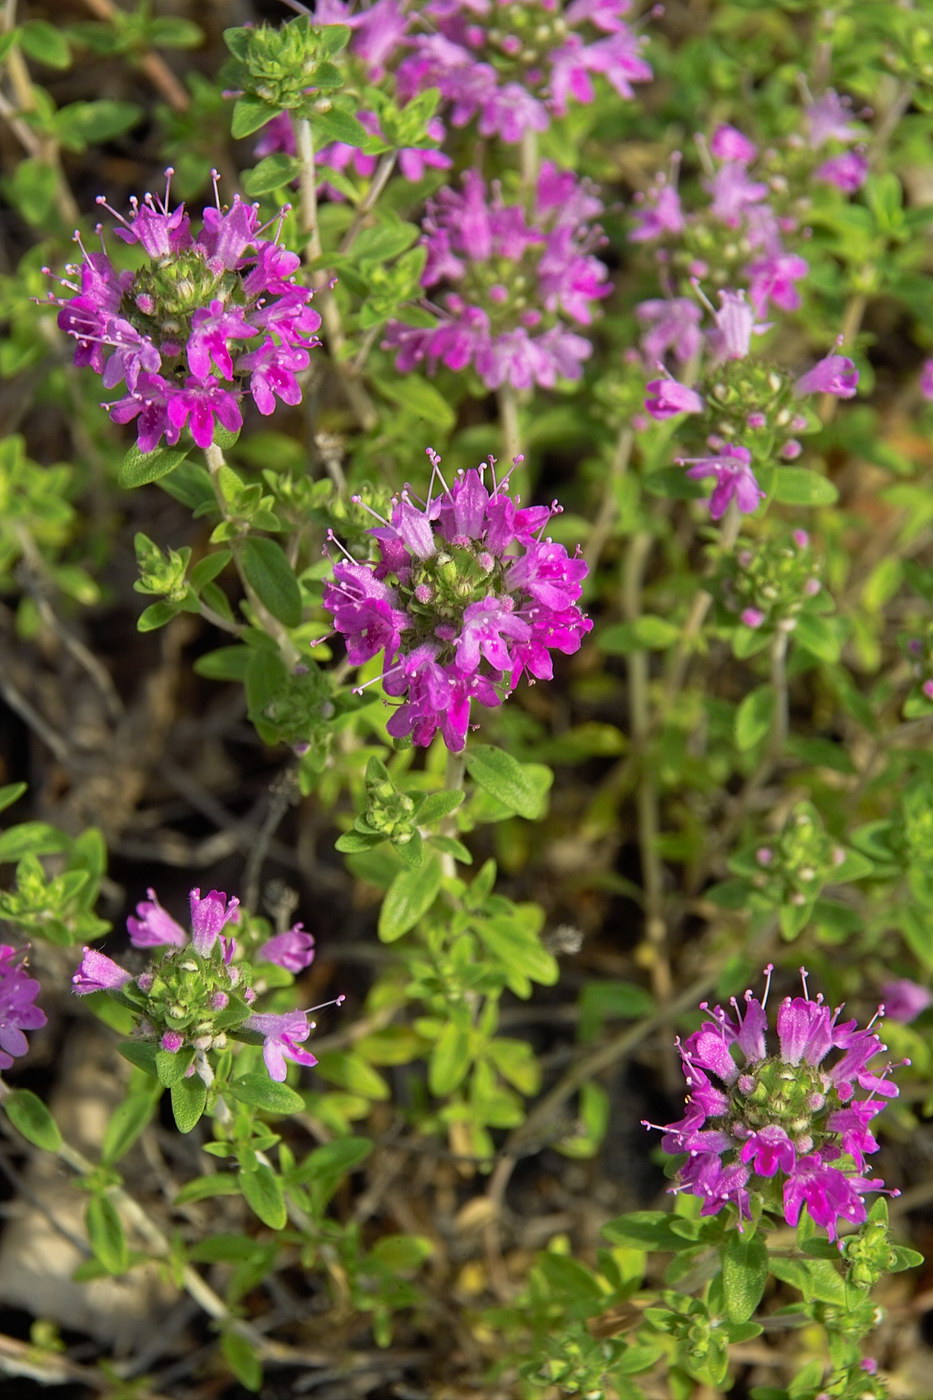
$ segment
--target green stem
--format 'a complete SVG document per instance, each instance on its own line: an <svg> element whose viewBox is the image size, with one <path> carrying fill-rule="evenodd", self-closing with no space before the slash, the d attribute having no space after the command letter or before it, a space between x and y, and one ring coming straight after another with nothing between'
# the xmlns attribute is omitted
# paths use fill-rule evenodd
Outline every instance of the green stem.
<svg viewBox="0 0 933 1400"><path fill-rule="evenodd" d="M647 650L635 649L626 658L631 737L633 749L639 756L636 796L638 824L638 839L644 896L645 939L649 956L649 970L654 993L660 1005L666 1005L672 994L672 979L668 953L663 891L663 871L658 849L660 825L658 792L647 750L651 732L651 715L649 701L649 667ZM630 542L623 569L622 606L625 618L633 623L641 614L644 568L653 543L652 535L641 531Z"/></svg>
<svg viewBox="0 0 933 1400"><path fill-rule="evenodd" d="M518 401L516 391L510 384L503 384L499 389L497 395L499 415L502 433L503 458L507 468L521 453L521 444L518 414Z"/></svg>
<svg viewBox="0 0 933 1400"><path fill-rule="evenodd" d="M355 377L345 357L346 340L339 309L329 287L326 273L322 268L314 266L311 276L331 358L348 403L360 427L365 431L371 431L378 423L378 415L363 386ZM316 189L317 179L313 135L310 122L303 118L294 121L296 149L299 161L300 209L301 226L306 239L305 258L310 264L317 264L323 257L323 248L320 239Z"/></svg>
<svg viewBox="0 0 933 1400"><path fill-rule="evenodd" d="M238 541L232 541L233 557L241 583L255 617L262 630L276 643L288 668L292 669L301 661L301 654L283 624L271 614L257 596L246 578L236 545ZM219 479L219 472L226 465L222 449L213 443L204 449L206 461L222 520L229 520L226 502Z"/></svg>
<svg viewBox="0 0 933 1400"><path fill-rule="evenodd" d="M465 769L465 753L447 750L444 789L450 792L459 792L464 790ZM443 817L438 827L438 834L442 836L455 837L458 829L456 811ZM453 877L456 873L455 859L450 853L444 852L441 855L441 866L443 875Z"/></svg>
<svg viewBox="0 0 933 1400"><path fill-rule="evenodd" d="M673 701L683 686L692 657L693 647L699 635L713 600L713 595L704 588L699 591L695 597L677 648L670 661L665 678L663 710L659 716L659 722L670 712ZM723 524L718 547L720 553L726 553L734 547L740 528L741 516L733 501L729 507Z"/></svg>

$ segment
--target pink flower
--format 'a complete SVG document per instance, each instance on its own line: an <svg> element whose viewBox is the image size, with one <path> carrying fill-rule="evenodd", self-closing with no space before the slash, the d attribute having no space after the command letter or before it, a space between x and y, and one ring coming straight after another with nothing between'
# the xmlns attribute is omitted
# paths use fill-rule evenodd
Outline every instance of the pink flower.
<svg viewBox="0 0 933 1400"><path fill-rule="evenodd" d="M440 473L439 459L432 453L433 470L427 501L417 510L408 491L394 501L391 518L371 530L382 557L373 565L338 559L323 598L355 664L384 648L383 686L387 695L400 702L387 724L389 734L426 746L439 730L449 748L458 752L465 744L473 702L495 708L528 670L535 680L551 677L550 651L574 652L592 625L577 606L587 565L554 542L536 537L559 506L522 508L494 476L489 490L484 467L460 473L449 488ZM442 489L432 496L436 480Z"/></svg>
<svg viewBox="0 0 933 1400"><path fill-rule="evenodd" d="M757 148L753 142L735 127L728 124L721 124L714 132L709 145L711 155L718 160L749 164L757 157Z"/></svg>
<svg viewBox="0 0 933 1400"><path fill-rule="evenodd" d="M461 192L445 186L429 205L422 241L428 253L421 284L429 289L445 283L450 289L433 295L443 308L444 319L433 328L415 328L396 321L388 324L383 346L396 350L396 367L403 372L424 365L432 374L440 363L457 372L471 365L487 388L553 386L559 378L578 379L591 349L589 340L571 331L569 323L588 326L597 314L598 303L611 291L604 264L592 254L603 235L590 221L603 207L588 184L544 161L539 174L534 211L504 203L499 189L489 190L479 173L467 171Z"/></svg>
<svg viewBox="0 0 933 1400"><path fill-rule="evenodd" d="M630 8L629 0L576 0L563 10L559 25L552 0L526 0L519 13L505 0L463 7L444 0L430 0L415 11L429 32L408 39L409 53L396 70L399 92L404 101L429 87L439 87L443 101L449 105L451 124L460 127L476 119L481 137L496 136L509 143L519 142L526 131L546 131L553 111L562 116L571 100L587 105L595 101L594 77L604 78L621 98L633 97L633 85L650 80L652 69L640 55L644 42L622 19Z"/></svg>
<svg viewBox="0 0 933 1400"><path fill-rule="evenodd" d="M750 1216L752 1196L759 1197L764 1208L774 1210L774 1194L764 1183L781 1177L784 1220L794 1228L805 1205L812 1220L834 1240L842 1220L857 1224L866 1220L865 1193L884 1189L882 1180L868 1176L864 1159L879 1147L868 1126L884 1108L875 1084L885 1084L889 1097L897 1092L885 1078L869 1071L867 1063L885 1047L871 1029L858 1030L854 1022L839 1024L840 1007L832 1014L820 999L786 998L778 1011L778 1052L768 1054L766 1005L772 969L768 967L766 992L762 1002L746 991L743 1012L734 997L728 1009L703 1005L706 1020L679 1046L688 1092L684 1118L661 1129L664 1151L688 1155L679 1170L677 1190L687 1189L703 1200L702 1215L714 1214L730 1204L741 1219ZM853 1099L848 1076L857 1068L869 1098ZM838 1060L827 1059L834 1051L843 1053Z"/></svg>
<svg viewBox="0 0 933 1400"><path fill-rule="evenodd" d="M933 1002L933 995L929 988L906 978L888 980L881 986L881 995L887 1017L893 1021L908 1023L912 1021Z"/></svg>
<svg viewBox="0 0 933 1400"><path fill-rule="evenodd" d="M118 990L132 980L132 975L107 956L85 945L82 959L72 978L72 990L80 996L103 990Z"/></svg>
<svg viewBox="0 0 933 1400"><path fill-rule="evenodd" d="M139 450L151 453L163 439L173 446L187 425L197 446L211 446L218 426L236 433L242 424L240 403L247 386L264 414L272 411L275 395L294 405L301 397L294 370L305 368L321 318L308 304L312 293L292 280L300 259L263 235L256 206L244 204L237 195L228 209L210 206L203 211L203 226L196 236L183 206L169 209L169 179L161 202L148 195L141 204L134 199L129 219L117 214L117 234L125 243L138 244L151 261L136 272L115 272L106 252L88 254L78 238L84 260L80 270L80 287L66 278L61 284L76 295L48 298L60 307L58 325L76 341L75 362L100 372L107 390L125 382L127 394L104 405L115 423L136 422Z"/></svg>
<svg viewBox="0 0 933 1400"><path fill-rule="evenodd" d="M268 940L258 950L258 956L266 961L277 965L294 974L299 973L311 964L315 955L315 942L313 936L305 931L301 923L297 923L290 929Z"/></svg>
<svg viewBox="0 0 933 1400"><path fill-rule="evenodd" d="M317 1064L316 1056L300 1048L300 1043L307 1039L313 1027L304 1011L296 1010L281 1014L271 1013L254 1013L242 1023L245 1029L257 1032L264 1037L263 1058L270 1078L278 1082L284 1081L286 1074L286 1058L309 1067Z"/></svg>
<svg viewBox="0 0 933 1400"><path fill-rule="evenodd" d="M716 482L709 504L710 514L713 520L719 520L733 500L741 513L751 513L757 509L766 494L760 489L750 466L751 456L748 450L739 446L725 446L719 455L697 459L677 459L680 465L690 465L686 476L696 480L712 476Z"/></svg>
<svg viewBox="0 0 933 1400"><path fill-rule="evenodd" d="M645 407L654 419L663 420L684 412L698 413L703 411L704 401L696 391L669 377L649 382L647 386L650 396L645 401Z"/></svg>
<svg viewBox="0 0 933 1400"><path fill-rule="evenodd" d="M924 362L921 373L920 386L922 396L928 400L933 400L933 359L929 359Z"/></svg>
<svg viewBox="0 0 933 1400"><path fill-rule="evenodd" d="M189 901L192 933L190 942L200 956L209 956L220 933L227 924L237 922L239 918L239 900L235 897L228 898L225 893L213 890L202 899L198 888L190 892ZM136 916L128 916L127 927L132 945L142 948L164 946L185 947L189 941L188 935L160 904L154 890L148 889L149 899L137 905Z"/></svg>
<svg viewBox="0 0 933 1400"><path fill-rule="evenodd" d="M24 1055L29 1047L24 1031L38 1028L46 1024L46 1014L34 1004L41 987L39 982L25 973L23 966L25 954L10 945L0 944L0 1071L10 1068L14 1058Z"/></svg>
<svg viewBox="0 0 933 1400"><path fill-rule="evenodd" d="M814 170L814 177L835 186L845 194L853 194L861 188L867 178L869 167L867 158L863 152L851 150L829 158Z"/></svg>
<svg viewBox="0 0 933 1400"><path fill-rule="evenodd" d="M795 382L794 391L799 396L817 393L829 394L841 398L852 398L856 393L859 375L852 360L841 355L830 355L821 360Z"/></svg>

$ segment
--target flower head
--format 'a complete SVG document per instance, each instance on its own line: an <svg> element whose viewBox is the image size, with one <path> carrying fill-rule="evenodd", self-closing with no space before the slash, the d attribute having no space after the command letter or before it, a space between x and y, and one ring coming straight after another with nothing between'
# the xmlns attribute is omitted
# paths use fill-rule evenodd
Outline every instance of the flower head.
<svg viewBox="0 0 933 1400"><path fill-rule="evenodd" d="M891 1020L903 1023L911 1022L933 1003L933 995L929 988L907 978L887 980L880 989L886 1016Z"/></svg>
<svg viewBox="0 0 933 1400"><path fill-rule="evenodd" d="M290 404L301 398L294 372L306 368L321 319L309 304L312 292L293 281L301 260L264 235L255 206L244 204L236 195L230 207L210 206L203 211L202 227L195 236L183 205L170 208L170 170L163 199L133 200L129 219L117 214L116 236L126 243L139 245L147 259L137 273L115 269L106 250L88 253L76 234L84 262L70 267L62 284L72 296L48 296L60 309L58 323L76 341L75 364L93 367L109 390L124 382L126 394L104 405L117 423L136 421L139 449L149 453L163 440L174 445L186 425L200 448L211 445L218 425L234 433L242 426L241 401L249 389L261 414L272 413L276 394Z"/></svg>
<svg viewBox="0 0 933 1400"><path fill-rule="evenodd" d="M871 1027L859 1029L854 1021L840 1022L841 1007L832 1013L820 998L810 1000L804 975L804 997L785 998L777 1013L777 1050L767 1044L767 989L761 1002L746 990L743 1007L733 997L730 1008L701 1006L707 1019L679 1048L689 1090L684 1119L663 1128L665 1151L687 1154L676 1189L686 1189L703 1198L702 1215L716 1214L727 1204L735 1205L740 1219L749 1217L752 1193L795 1227L805 1205L812 1219L834 1240L842 1220L857 1224L866 1221L865 1192L882 1190L884 1181L868 1176L865 1158L879 1147L868 1126L897 1090L885 1076L873 1072L868 1065L885 1047ZM856 1098L859 1088L868 1092L866 1098Z"/></svg>
<svg viewBox="0 0 933 1400"><path fill-rule="evenodd" d="M26 1053L28 1044L24 1031L38 1028L46 1024L47 1016L34 1002L41 989L40 983L24 971L24 954L10 945L0 944L0 1071L7 1069L13 1064L13 1059Z"/></svg>
<svg viewBox="0 0 933 1400"><path fill-rule="evenodd" d="M438 87L443 101L450 105L450 122L459 127L477 119L480 136L497 136L509 143L520 141L524 132L547 130L553 113L563 116L570 100L587 105L595 100L594 78L606 80L621 98L633 97L633 84L649 81L653 72L641 55L643 42L624 21L631 0L574 0L564 8L548 0L526 0L520 6L501 0L480 4L453 4L448 0L430 0L417 11L430 30L408 39L409 53L398 67L397 80L403 101L430 87Z"/></svg>
<svg viewBox="0 0 933 1400"><path fill-rule="evenodd" d="M370 531L379 544L381 559L371 566L348 559L336 562L332 581L325 586L324 604L346 641L350 660L368 659L385 649L383 683L387 694L401 702L388 723L389 734L427 746L439 729L449 749L462 750L470 721L471 701L496 707L527 671L533 680L552 678L551 650L573 654L592 625L577 607L587 565L540 533L559 506L522 508L492 473L492 490L486 485L486 467L463 471L448 488L440 473L439 458L431 453L434 471L427 501L418 508L407 491L394 501L391 517ZM432 497L435 481L441 483L441 494Z"/></svg>
<svg viewBox="0 0 933 1400"><path fill-rule="evenodd" d="M603 236L592 220L603 207L587 183L545 161L539 175L534 209L530 214L522 204L506 204L498 187L490 191L477 171L465 173L462 192L445 186L429 206L422 241L428 252L421 285L429 288L445 284L451 289L434 295L444 309L444 318L437 327L421 329L390 321L384 345L397 351L396 366L403 371L424 365L433 373L440 362L457 371L471 365L489 389L508 383L517 388L552 387L559 378L578 379L591 349L589 340L570 329L573 323L587 327L597 315L597 303L611 291L604 264L592 254Z"/></svg>

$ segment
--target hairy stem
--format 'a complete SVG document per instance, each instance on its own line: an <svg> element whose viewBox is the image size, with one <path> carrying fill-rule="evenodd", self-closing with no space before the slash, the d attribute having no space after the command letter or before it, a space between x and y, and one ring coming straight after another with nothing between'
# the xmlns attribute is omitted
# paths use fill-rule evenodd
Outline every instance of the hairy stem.
<svg viewBox="0 0 933 1400"><path fill-rule="evenodd" d="M355 377L345 357L346 340L339 309L328 285L328 279L323 269L315 266L311 275L330 355L348 403L360 427L365 431L371 431L378 423L378 415L362 384ZM300 215L302 230L306 239L305 257L309 263L316 264L324 257L319 230L316 186L317 180L313 135L310 122L304 117L294 120L296 148L300 166Z"/></svg>
<svg viewBox="0 0 933 1400"><path fill-rule="evenodd" d="M286 627L271 614L255 593L245 575L235 540L232 544L234 560L242 586L257 620L261 627L275 642L290 670L300 662L300 654ZM229 519L227 505L219 480L219 472L225 465L225 459L221 448L213 443L204 450L217 504L223 520Z"/></svg>

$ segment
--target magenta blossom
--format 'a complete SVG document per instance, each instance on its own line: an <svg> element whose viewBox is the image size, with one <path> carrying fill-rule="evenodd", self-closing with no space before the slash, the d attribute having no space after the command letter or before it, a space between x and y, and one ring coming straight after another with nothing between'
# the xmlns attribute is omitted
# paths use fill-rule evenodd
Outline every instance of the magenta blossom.
<svg viewBox="0 0 933 1400"><path fill-rule="evenodd" d="M859 375L853 361L847 357L839 355L830 355L821 360L810 370L798 378L794 386L794 392L800 396L811 394L828 394L841 398L851 398L856 394Z"/></svg>
<svg viewBox="0 0 933 1400"><path fill-rule="evenodd" d="M259 947L257 954L259 958L277 965L294 974L301 972L311 964L315 955L315 941L312 935L306 932L301 923L297 923L290 929L270 939Z"/></svg>
<svg viewBox="0 0 933 1400"><path fill-rule="evenodd" d="M448 748L459 752L464 746L473 702L497 707L527 672L532 681L553 677L551 651L573 654L592 625L577 606L587 569L584 561L541 534L559 506L523 508L492 472L492 489L487 488L485 466L460 473L449 488L440 473L440 459L431 452L433 471L427 502L418 507L407 491L394 500L391 518L370 531L380 547L381 559L371 566L343 558L334 565L333 580L325 586L324 604L347 643L348 657L358 664L385 649L383 684L387 695L400 702L386 726L391 736L427 746L439 729ZM442 490L432 496L436 481Z"/></svg>
<svg viewBox="0 0 933 1400"><path fill-rule="evenodd" d="M107 956L90 947L84 946L82 959L72 978L72 988L76 995L85 995L99 991L118 991L132 980L132 975Z"/></svg>
<svg viewBox="0 0 933 1400"><path fill-rule="evenodd" d="M884 1181L869 1176L865 1158L878 1149L869 1125L897 1090L887 1077L870 1069L870 1062L886 1048L871 1027L859 1030L855 1021L840 1022L841 1007L832 1013L820 998L809 1000L804 973L804 997L785 998L777 1013L777 1050L768 1047L766 1007L772 967L767 968L768 986L761 1002L746 990L743 1006L733 997L730 1010L702 1005L706 1020L679 1048L689 1090L684 1118L663 1128L665 1151L686 1155L676 1190L689 1190L703 1200L701 1215L717 1214L727 1204L735 1207L740 1220L750 1217L752 1195L795 1227L804 1208L833 1241L843 1221L858 1225L866 1220L865 1193L883 1189ZM868 1097L855 1097L861 1088Z"/></svg>
<svg viewBox="0 0 933 1400"><path fill-rule="evenodd" d="M650 80L652 69L640 55L644 40L633 32L623 18L631 9L630 0L574 0L560 8L550 0L525 0L520 6L501 0L461 5L445 0L428 0L415 11L428 32L414 35L408 40L409 53L397 70L399 93L405 101L428 88L437 87L449 109L451 123L459 128L476 119L481 137L496 136L511 144L520 140L525 132L547 130L553 114L564 115L570 101L590 105L596 98L595 80L605 80L621 98L632 98L634 84Z"/></svg>
<svg viewBox="0 0 933 1400"><path fill-rule="evenodd" d="M396 350L396 367L403 372L423 367L433 374L440 363L457 372L471 365L488 389L496 389L506 382L516 388L551 387L560 379L578 379L592 348L589 339L571 329L573 325L588 327L598 314L598 304L611 290L606 267L592 252L604 240L593 220L603 206L588 184L544 161L539 174L533 211L505 202L497 186L490 191L479 173L467 171L461 192L446 186L429 205L422 241L428 255L421 281L424 288L447 287L431 295L445 313L438 326L421 329L396 321L388 323L384 347Z"/></svg>
<svg viewBox="0 0 933 1400"><path fill-rule="evenodd" d="M933 995L929 988L906 978L888 980L880 987L886 1016L893 1021L908 1023L912 1021L933 1003Z"/></svg>
<svg viewBox="0 0 933 1400"><path fill-rule="evenodd" d="M314 1025L304 1011L296 1010L282 1014L270 1013L259 1013L251 1015L243 1024L245 1029L257 1032L264 1037L263 1056L268 1073L273 1080L281 1082L286 1078L286 1057L297 1063L311 1067L318 1063L313 1054L300 1048L300 1043L307 1039Z"/></svg>
<svg viewBox="0 0 933 1400"><path fill-rule="evenodd" d="M239 918L239 900L235 897L228 898L225 893L213 889L202 899L198 888L190 892L189 900L191 919L191 944L201 956L208 956L226 923L236 923ZM133 945L141 949L169 945L181 948L188 944L189 936L160 904L154 891L150 888L147 892L149 899L137 905L136 916L128 916L127 927Z"/></svg>
<svg viewBox="0 0 933 1400"><path fill-rule="evenodd" d="M40 983L26 973L23 966L25 954L10 945L0 944L0 1071L10 1068L14 1058L24 1055L29 1047L24 1031L38 1028L46 1024L47 1016L34 1002L41 990Z"/></svg>
<svg viewBox="0 0 933 1400"><path fill-rule="evenodd" d="M301 259L264 236L256 206L243 204L236 195L230 208L206 207L201 229L195 237L183 205L170 209L170 177L161 203L147 194L142 204L134 199L129 219L118 214L117 238L139 246L147 260L138 272L117 271L106 252L88 253L76 234L85 261L69 268L62 285L74 296L48 296L59 308L58 325L76 340L75 363L95 369L109 390L124 382L126 394L104 405L116 423L135 421L139 450L151 453L162 440L175 445L186 427L199 448L212 445L217 427L236 433L242 425L241 401L248 389L261 414L272 413L276 396L293 405L301 399L297 374L306 368L321 319L309 304L312 292L293 281Z"/></svg>
<svg viewBox="0 0 933 1400"><path fill-rule="evenodd" d="M718 455L696 459L678 459L678 465L689 465L687 476L695 480L713 477L716 482L709 504L710 514L713 520L719 520L733 500L741 513L751 513L757 509L766 494L760 489L750 466L751 453L741 446L726 445Z"/></svg>
<svg viewBox="0 0 933 1400"><path fill-rule="evenodd" d="M696 391L671 378L662 378L648 383L647 388L649 396L645 401L645 407L651 416L660 421L684 412L699 413L703 411L705 401Z"/></svg>

